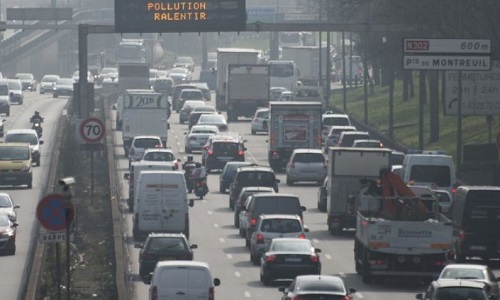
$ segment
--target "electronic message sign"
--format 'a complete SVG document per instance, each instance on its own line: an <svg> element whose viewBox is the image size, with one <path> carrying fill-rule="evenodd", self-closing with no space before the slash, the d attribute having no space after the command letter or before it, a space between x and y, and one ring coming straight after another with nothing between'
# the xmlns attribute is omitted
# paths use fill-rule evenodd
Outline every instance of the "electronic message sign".
<svg viewBox="0 0 500 300"><path fill-rule="evenodd" d="M115 0L115 31L119 33L149 33L172 32L211 32L234 31L244 31L246 26L246 13L245 0Z"/></svg>

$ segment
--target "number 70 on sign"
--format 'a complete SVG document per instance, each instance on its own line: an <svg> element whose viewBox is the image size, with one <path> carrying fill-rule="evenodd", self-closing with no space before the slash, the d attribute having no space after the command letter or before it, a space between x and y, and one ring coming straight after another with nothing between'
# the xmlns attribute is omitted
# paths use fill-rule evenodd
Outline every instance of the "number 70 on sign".
<svg viewBox="0 0 500 300"><path fill-rule="evenodd" d="M90 144L101 143L105 135L105 126L103 122L99 119L94 117L89 117L89 118L77 120L77 129L79 137L82 143Z"/></svg>

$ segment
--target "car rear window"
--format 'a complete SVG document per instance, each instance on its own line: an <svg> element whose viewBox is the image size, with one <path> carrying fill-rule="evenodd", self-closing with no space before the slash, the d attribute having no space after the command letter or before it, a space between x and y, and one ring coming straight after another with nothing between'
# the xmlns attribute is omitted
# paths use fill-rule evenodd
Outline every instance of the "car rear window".
<svg viewBox="0 0 500 300"><path fill-rule="evenodd" d="M38 144L38 140L36 135L34 134L24 134L18 133L20 134L16 134L12 133L14 134L7 134L5 138L4 137L4 142L11 142L28 143L31 145L36 145Z"/></svg>
<svg viewBox="0 0 500 300"><path fill-rule="evenodd" d="M261 231L265 232L276 233L290 233L303 231L299 220L295 219L263 219L261 226Z"/></svg>
<svg viewBox="0 0 500 300"><path fill-rule="evenodd" d="M269 118L269 111L261 111L257 113L257 117L260 118Z"/></svg>
<svg viewBox="0 0 500 300"><path fill-rule="evenodd" d="M319 153L299 153L294 156L294 162L299 163L324 163L325 159L323 155Z"/></svg>
<svg viewBox="0 0 500 300"><path fill-rule="evenodd" d="M272 172L258 171L250 171L248 172L242 172L240 173L238 181L243 184L247 186L273 186L275 183L275 176Z"/></svg>
<svg viewBox="0 0 500 300"><path fill-rule="evenodd" d="M150 138L145 138L141 139L136 139L134 143L134 147L139 148L153 148L157 147L162 144L161 143L158 139Z"/></svg>
<svg viewBox="0 0 500 300"><path fill-rule="evenodd" d="M281 214L300 215L302 214L299 201L297 198L283 197L269 197L265 197L257 198L257 201L254 205L254 216L258 217L262 214Z"/></svg>
<svg viewBox="0 0 500 300"><path fill-rule="evenodd" d="M187 91L183 91L181 95L183 99L203 99L203 96L201 92Z"/></svg>
<svg viewBox="0 0 500 300"><path fill-rule="evenodd" d="M30 151L29 147L18 146L14 147L9 146L7 147L0 147L0 160L4 161L17 160L28 160L30 157Z"/></svg>
<svg viewBox="0 0 500 300"><path fill-rule="evenodd" d="M411 167L410 176L410 181L418 182L433 183L439 186L443 187L447 187L451 186L450 170L449 166L429 165L415 165Z"/></svg>
<svg viewBox="0 0 500 300"><path fill-rule="evenodd" d="M168 152L149 152L144 155L143 160L152 161L173 161L175 158L173 154Z"/></svg>
<svg viewBox="0 0 500 300"><path fill-rule="evenodd" d="M170 237L168 238L151 238L149 244L148 242L147 249L148 251L157 252L163 252L178 251L182 251L188 248L184 239L182 238Z"/></svg>
<svg viewBox="0 0 500 300"><path fill-rule="evenodd" d="M344 117L327 117L323 119L323 125L330 126L349 126L350 124L348 119Z"/></svg>
<svg viewBox="0 0 500 300"><path fill-rule="evenodd" d="M483 290L482 289L463 286L459 286L455 287L445 287L439 288L436 294L436 299L444 299L442 300L451 299L455 300L458 299L479 299L477 300L487 299Z"/></svg>
<svg viewBox="0 0 500 300"><path fill-rule="evenodd" d="M341 292L339 293L345 292L345 289L343 285L340 281L338 282L331 281L327 280L321 281L323 280L312 280L310 281L301 281L299 286L302 291L313 291L320 292L318 291L331 292ZM336 298L326 298L327 299L346 299L342 296L337 296L331 295L334 297L338 297ZM324 299L324 298L320 298L320 299Z"/></svg>
<svg viewBox="0 0 500 300"><path fill-rule="evenodd" d="M236 143L220 142L222 143L214 143L213 145L213 149L214 151L227 152L238 152L239 150L238 144Z"/></svg>
<svg viewBox="0 0 500 300"><path fill-rule="evenodd" d="M369 135L365 134L350 134L348 135L344 135L343 139L342 137L342 143L341 141L342 146L349 147L351 147L353 144L355 140L366 139L370 139Z"/></svg>

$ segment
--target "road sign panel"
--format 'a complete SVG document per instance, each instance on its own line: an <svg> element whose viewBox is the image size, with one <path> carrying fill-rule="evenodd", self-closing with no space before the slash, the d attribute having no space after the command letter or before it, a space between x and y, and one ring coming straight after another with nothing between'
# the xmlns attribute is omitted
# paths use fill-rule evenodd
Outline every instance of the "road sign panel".
<svg viewBox="0 0 500 300"><path fill-rule="evenodd" d="M246 10L247 12L247 23L261 22L266 23L274 23L275 21L276 16L275 8L273 7L256 7L248 8L248 6Z"/></svg>
<svg viewBox="0 0 500 300"><path fill-rule="evenodd" d="M500 115L500 61L492 61L492 67L490 71L468 72L461 72L461 87L462 115ZM458 93L459 95L458 80L459 76L457 71L449 71L445 73L444 106L444 115L457 115Z"/></svg>
<svg viewBox="0 0 500 300"><path fill-rule="evenodd" d="M491 60L489 56L471 56L473 55L465 56L457 55L453 56L425 55L403 55L403 69L408 70L465 70L472 71L489 70L491 67Z"/></svg>
<svg viewBox="0 0 500 300"><path fill-rule="evenodd" d="M63 231L71 224L74 219L75 213L75 209L74 205L67 205L68 200L66 200L64 196L60 194L50 194L43 198L38 204L36 210L36 215L42 227L50 231Z"/></svg>
<svg viewBox="0 0 500 300"><path fill-rule="evenodd" d="M84 142L89 143L101 143L104 137L105 133L105 126L103 122L99 119L94 117L91 117L86 119L82 120L78 128L80 137Z"/></svg>
<svg viewBox="0 0 500 300"><path fill-rule="evenodd" d="M404 43L403 47L405 53L422 53L435 54L439 53L456 54L487 54L491 53L491 40L485 39L415 39L404 39Z"/></svg>
<svg viewBox="0 0 500 300"><path fill-rule="evenodd" d="M39 242L40 241L42 243L53 243L62 242L66 241L66 234L63 230L63 232L44 232L40 234Z"/></svg>

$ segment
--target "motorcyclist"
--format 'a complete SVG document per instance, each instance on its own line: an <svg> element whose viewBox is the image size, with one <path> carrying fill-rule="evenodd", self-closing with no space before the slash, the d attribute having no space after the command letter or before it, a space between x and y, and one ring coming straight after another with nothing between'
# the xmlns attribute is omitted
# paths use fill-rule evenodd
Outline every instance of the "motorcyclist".
<svg viewBox="0 0 500 300"><path fill-rule="evenodd" d="M194 160L193 161L193 156L189 156L188 155L187 160L183 165L184 175L187 185L188 188L188 192L191 193L194 187L194 181L191 180L191 170L195 168L196 166L196 164Z"/></svg>
<svg viewBox="0 0 500 300"><path fill-rule="evenodd" d="M30 123L35 123L37 121L40 123L42 123L44 119L40 114L39 111L35 111L33 116L31 116L30 121Z"/></svg>
<svg viewBox="0 0 500 300"><path fill-rule="evenodd" d="M201 165L202 164L198 162L195 164L195 168L191 169L191 173L190 177L193 181L197 182L206 180L207 174L205 168Z"/></svg>
<svg viewBox="0 0 500 300"><path fill-rule="evenodd" d="M182 166L183 170L187 170L195 167L196 166L196 162L194 161L193 156L188 156L187 159Z"/></svg>

